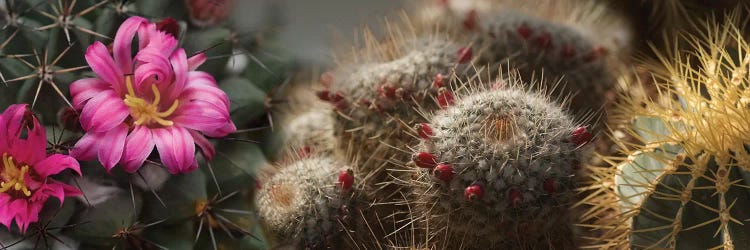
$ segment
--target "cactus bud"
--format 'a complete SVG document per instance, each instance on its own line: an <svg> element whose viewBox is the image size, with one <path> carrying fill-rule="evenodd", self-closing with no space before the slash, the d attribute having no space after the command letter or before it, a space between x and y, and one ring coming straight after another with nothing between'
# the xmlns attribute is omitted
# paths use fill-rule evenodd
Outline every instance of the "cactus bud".
<svg viewBox="0 0 750 250"><path fill-rule="evenodd" d="M454 104L454 97L451 91L441 88L439 91L437 98L439 106L442 108L445 108Z"/></svg>
<svg viewBox="0 0 750 250"><path fill-rule="evenodd" d="M482 186L477 184L473 184L466 188L464 192L465 197L468 201L472 201L476 199L480 199L483 197L484 191Z"/></svg>
<svg viewBox="0 0 750 250"><path fill-rule="evenodd" d="M523 24L517 28L517 33L524 39L529 39L531 36L532 31L527 25Z"/></svg>
<svg viewBox="0 0 750 250"><path fill-rule="evenodd" d="M202 27L215 25L224 21L229 15L234 4L234 0L186 0L186 4L191 22L196 25Z"/></svg>
<svg viewBox="0 0 750 250"><path fill-rule="evenodd" d="M454 174L455 174L453 169L450 165L444 164L440 164L435 167L434 174L437 178L445 182L450 182L453 178Z"/></svg>
<svg viewBox="0 0 750 250"><path fill-rule="evenodd" d="M468 12L463 22L464 28L467 30L472 31L476 29L478 15L476 10L472 10Z"/></svg>
<svg viewBox="0 0 750 250"><path fill-rule="evenodd" d="M585 126L581 126L583 127L579 127L574 130L572 135L571 140L575 145L579 147L584 145L588 143L593 137L593 135L587 130Z"/></svg>
<svg viewBox="0 0 750 250"><path fill-rule="evenodd" d="M546 178L543 184L544 191L545 190L548 194L552 194L555 193L556 189L556 184L555 180L551 178Z"/></svg>
<svg viewBox="0 0 750 250"><path fill-rule="evenodd" d="M353 184L354 180L353 171L350 169L345 169L347 170L343 170L339 173L338 180L338 184L342 189L346 191L350 190Z"/></svg>
<svg viewBox="0 0 750 250"><path fill-rule="evenodd" d="M426 123L421 123L417 125L417 128L416 128L420 137L421 138L426 140L433 136L434 133L431 127Z"/></svg>
<svg viewBox="0 0 750 250"><path fill-rule="evenodd" d="M458 63L461 64L469 62L472 58L472 49L469 47L463 47L465 48L461 48L456 52L458 59Z"/></svg>
<svg viewBox="0 0 750 250"><path fill-rule="evenodd" d="M425 168L433 168L437 165L436 158L433 154L426 152L420 152L414 155L412 160L416 163L418 167Z"/></svg>
<svg viewBox="0 0 750 250"><path fill-rule="evenodd" d="M434 79L433 81L433 85L435 88L439 88L444 87L444 76L441 74L437 74Z"/></svg>
<svg viewBox="0 0 750 250"><path fill-rule="evenodd" d="M522 193L517 189L514 188L509 190L509 200L512 207L518 207L523 201Z"/></svg>
<svg viewBox="0 0 750 250"><path fill-rule="evenodd" d="M65 107L58 112L58 122L64 129L75 132L83 131L79 121L79 113L74 109L69 107Z"/></svg>
<svg viewBox="0 0 750 250"><path fill-rule="evenodd" d="M156 24L157 25L157 29L171 35L176 38L179 38L180 31L180 27L176 20L175 19L171 17L167 17Z"/></svg>

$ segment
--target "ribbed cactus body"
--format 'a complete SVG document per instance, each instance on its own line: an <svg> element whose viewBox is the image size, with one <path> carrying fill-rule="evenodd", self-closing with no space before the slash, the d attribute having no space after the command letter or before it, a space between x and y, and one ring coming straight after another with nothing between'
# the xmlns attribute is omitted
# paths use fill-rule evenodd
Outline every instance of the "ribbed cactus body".
<svg viewBox="0 0 750 250"><path fill-rule="evenodd" d="M689 47L675 46L671 59L648 65L655 74L658 95L649 100L628 96L619 111L632 119L632 124L624 130L638 140L634 143L620 142L626 157L613 157L609 160L617 167L613 188L619 201L620 219L607 226L602 240L613 246L630 246L636 248L707 249L711 248L742 249L750 247L746 223L750 216L747 212L750 201L747 191L750 181L748 173L750 154L750 115L747 71L750 64L746 40L740 36L737 16L729 16L723 25L711 20L703 28L703 36L687 36ZM626 229L621 227L623 221L630 223ZM692 51L683 56L682 51Z"/></svg>
<svg viewBox="0 0 750 250"><path fill-rule="evenodd" d="M425 137L417 148L410 165L416 177L410 184L419 208L419 222L439 230L436 240L453 247L475 248L540 247L545 244L573 246L571 206L574 200L573 179L583 145L586 141L574 136L577 127L571 117L547 99L525 91L510 89L498 89L478 92L461 97L454 105L431 116L427 124L433 131L432 135Z"/></svg>
<svg viewBox="0 0 750 250"><path fill-rule="evenodd" d="M256 208L260 216L272 233L276 235L279 243L291 247L320 249L341 247L346 238L343 225L347 224L351 216L348 212L352 205L352 188L353 174L348 172L345 164L330 157L316 156L289 163L279 167L278 171L270 176L256 195Z"/></svg>

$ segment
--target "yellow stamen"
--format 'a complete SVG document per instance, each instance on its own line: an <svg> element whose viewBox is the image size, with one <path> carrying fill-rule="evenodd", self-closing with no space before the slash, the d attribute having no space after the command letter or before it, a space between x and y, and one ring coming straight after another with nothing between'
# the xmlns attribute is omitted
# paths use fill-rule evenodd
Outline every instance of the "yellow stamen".
<svg viewBox="0 0 750 250"><path fill-rule="evenodd" d="M151 85L151 88L154 95L154 100L150 103L144 99L136 96L132 83L132 76L126 76L125 80L128 93L122 101L129 107L131 116L135 119L134 124L137 125L151 125L155 123L164 126L172 126L173 122L166 119L176 111L179 105L179 101L175 100L168 110L161 112L159 110L159 103L161 100L160 92L156 85Z"/></svg>
<svg viewBox="0 0 750 250"><path fill-rule="evenodd" d="M28 197L31 196L31 192L26 185L25 180L25 176L29 171L29 165L24 165L19 169L11 156L4 152L3 157L4 172L0 176L4 181L0 182L0 193L6 192L10 190L20 191Z"/></svg>

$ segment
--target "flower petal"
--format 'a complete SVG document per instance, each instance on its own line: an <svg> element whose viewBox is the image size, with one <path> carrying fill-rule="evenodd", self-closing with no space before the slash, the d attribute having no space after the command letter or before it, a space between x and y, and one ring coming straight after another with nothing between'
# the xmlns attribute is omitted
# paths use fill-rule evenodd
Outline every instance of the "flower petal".
<svg viewBox="0 0 750 250"><path fill-rule="evenodd" d="M167 168L170 173L175 174L189 172L197 168L197 162L195 158L195 145L193 139L187 129L175 126L157 129L152 130L154 136L156 147L160 155L160 158L162 162Z"/></svg>
<svg viewBox="0 0 750 250"><path fill-rule="evenodd" d="M125 143L125 150L120 162L122 163L125 171L132 173L138 171L155 146L151 131L149 128L142 126L136 126L134 130L127 136Z"/></svg>
<svg viewBox="0 0 750 250"><path fill-rule="evenodd" d="M88 64L98 77L109 84L117 93L121 93L124 89L124 75L120 68L116 66L114 61L105 45L98 41L88 47L85 54L85 58Z"/></svg>
<svg viewBox="0 0 750 250"><path fill-rule="evenodd" d="M13 104L8 107L3 113L0 120L0 138L8 138L0 144L4 144L2 147L11 148L13 142L17 140L19 136L24 122L25 116L28 111L26 104Z"/></svg>
<svg viewBox="0 0 750 250"><path fill-rule="evenodd" d="M203 135L201 133L191 129L189 131L195 142L199 147L201 151L202 154L206 160L212 160L215 155L215 149L212 143Z"/></svg>
<svg viewBox="0 0 750 250"><path fill-rule="evenodd" d="M182 103L186 103L195 100L200 100L213 103L215 105L226 107L228 113L230 105L229 99L226 93L218 87L214 78L210 75L204 72L188 72L188 79L184 90L181 94L179 98Z"/></svg>
<svg viewBox="0 0 750 250"><path fill-rule="evenodd" d="M98 150L98 143L104 135L104 133L100 133L88 132L80 139L78 141L70 151L69 155L79 160L90 160L94 159L97 154Z"/></svg>
<svg viewBox="0 0 750 250"><path fill-rule="evenodd" d="M78 162L74 158L70 156L59 154L53 154L45 159L33 165L34 171L42 178L47 178L48 176L55 175L67 169L70 169L76 172L79 176L81 175L80 166Z"/></svg>
<svg viewBox="0 0 750 250"><path fill-rule="evenodd" d="M125 73L132 73L132 58L131 53L132 47L132 43L136 33L142 25L149 22L145 18L134 16L124 21L119 28L115 36L113 47L114 60L117 64L118 68L122 70Z"/></svg>
<svg viewBox="0 0 750 250"><path fill-rule="evenodd" d="M33 124L33 128L28 129L26 139L18 139L10 149L11 155L18 161L33 165L39 161L43 160L46 156L46 148L47 142L46 131L36 118L32 116Z"/></svg>
<svg viewBox="0 0 750 250"><path fill-rule="evenodd" d="M89 132L105 132L122 123L129 115L129 109L117 95L114 91L104 91L90 100L84 107L80 116L80 121L83 129Z"/></svg>
<svg viewBox="0 0 750 250"><path fill-rule="evenodd" d="M175 51L170 58L170 62L174 73L174 78L172 84L167 92L168 100L174 100L183 90L186 84L188 77L188 63L186 55L184 49L180 48Z"/></svg>
<svg viewBox="0 0 750 250"><path fill-rule="evenodd" d="M188 70L190 71L194 71L200 66L207 60L205 53L199 53L187 59L188 63Z"/></svg>
<svg viewBox="0 0 750 250"><path fill-rule="evenodd" d="M10 210L11 197L8 194L4 193L0 193L0 224L4 225L5 227L9 229L11 225L11 223L15 216L15 213Z"/></svg>
<svg viewBox="0 0 750 250"><path fill-rule="evenodd" d="M81 110L88 100L94 97L104 91L110 88L108 84L100 79L96 78L86 78L75 81L71 84L70 88L70 92L73 100L72 103L77 110Z"/></svg>
<svg viewBox="0 0 750 250"><path fill-rule="evenodd" d="M181 105L177 112L177 115L172 119L175 123L188 128L200 131L210 137L222 137L236 130L228 113L223 107L215 105L211 103L198 100L194 100L194 101Z"/></svg>
<svg viewBox="0 0 750 250"><path fill-rule="evenodd" d="M106 133L102 138L102 142L106 143L107 146L99 148L98 153L98 157L103 166L109 171L114 167L121 158L123 154L125 142L126 137L128 132L128 128L123 124L121 124Z"/></svg>

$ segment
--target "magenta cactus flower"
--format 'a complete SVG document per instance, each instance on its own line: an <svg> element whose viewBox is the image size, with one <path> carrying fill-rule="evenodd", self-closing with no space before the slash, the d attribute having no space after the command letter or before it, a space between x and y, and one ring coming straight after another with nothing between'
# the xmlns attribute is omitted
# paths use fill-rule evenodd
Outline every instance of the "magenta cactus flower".
<svg viewBox="0 0 750 250"><path fill-rule="evenodd" d="M86 134L79 140L71 151L71 155L80 160L98 159L108 171L119 163L125 171L132 173L138 170L156 146L161 161L172 174L190 172L198 167L195 155L196 143L206 158L213 158L214 148L206 137L222 137L237 130L229 115L229 101L226 93L219 89L214 78L207 73L195 70L207 59L203 53L188 58L184 49L177 47L177 41L171 34L158 30L156 25L141 17L131 17L124 22L117 31L111 53L103 43L97 41L88 48L85 57L97 77L77 80L70 87L74 107L81 112L80 121ZM132 55L133 41L137 34L137 53Z"/></svg>
<svg viewBox="0 0 750 250"><path fill-rule="evenodd" d="M2 163L0 163L0 223L9 229L14 220L20 231L24 234L30 224L38 221L38 216L45 202L51 197L57 198L61 204L66 196L75 196L81 194L79 190L69 185L54 180L48 177L55 175L67 169L71 169L80 175L80 167L77 161L72 157L60 154L47 155L46 150L47 140L46 131L36 118L29 112L25 104L18 104L9 106L0 116L0 153L2 157Z"/></svg>

